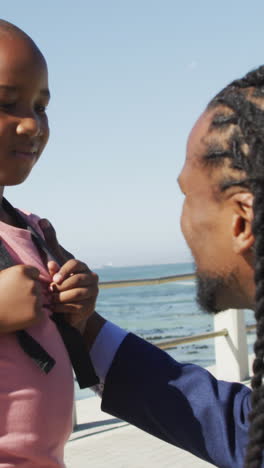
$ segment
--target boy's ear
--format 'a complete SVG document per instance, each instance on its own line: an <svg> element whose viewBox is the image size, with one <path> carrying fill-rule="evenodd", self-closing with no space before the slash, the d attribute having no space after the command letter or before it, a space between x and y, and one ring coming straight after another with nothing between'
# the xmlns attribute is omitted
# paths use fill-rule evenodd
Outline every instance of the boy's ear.
<svg viewBox="0 0 264 468"><path fill-rule="evenodd" d="M253 212L253 204L254 196L249 192L243 192L233 195L234 207L233 221L232 225L233 241L234 251L237 253L244 253L249 252L254 243L255 239L252 230L252 223L254 215Z"/></svg>

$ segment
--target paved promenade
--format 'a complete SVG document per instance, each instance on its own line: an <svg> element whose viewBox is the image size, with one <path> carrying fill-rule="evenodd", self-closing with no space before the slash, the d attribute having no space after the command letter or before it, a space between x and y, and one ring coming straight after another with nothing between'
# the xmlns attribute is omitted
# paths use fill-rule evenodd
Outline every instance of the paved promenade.
<svg viewBox="0 0 264 468"><path fill-rule="evenodd" d="M67 468L184 468L205 468L213 466L187 453L153 437L128 424L105 413L101 412L100 407L100 400L97 396L88 399L77 401L78 425L66 447L65 460Z"/></svg>

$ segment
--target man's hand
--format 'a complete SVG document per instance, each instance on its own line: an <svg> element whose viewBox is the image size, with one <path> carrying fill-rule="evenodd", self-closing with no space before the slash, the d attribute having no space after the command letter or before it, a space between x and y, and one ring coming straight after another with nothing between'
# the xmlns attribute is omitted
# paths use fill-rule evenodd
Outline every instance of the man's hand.
<svg viewBox="0 0 264 468"><path fill-rule="evenodd" d="M64 317L69 323L77 328L82 332L84 331L87 319L94 312L95 304L98 293L98 276L94 273L90 271L86 264L80 261L74 259L72 255L60 246L57 240L55 231L51 224L46 220L40 220L39 224L43 232L47 245L64 266L60 267L53 261L48 262L48 269L52 279L50 286L52 293L52 303L51 308L54 313L65 313Z"/></svg>
<svg viewBox="0 0 264 468"><path fill-rule="evenodd" d="M24 329L38 322L42 317L42 301L41 286L38 280L39 276L39 270L35 267L24 265L15 265L0 272L0 333L10 333L15 331Z"/></svg>
<svg viewBox="0 0 264 468"><path fill-rule="evenodd" d="M86 264L74 259L68 260L54 275L55 262L48 262L48 268L51 275L52 275L53 281L50 286L52 293L52 310L57 313L67 313L66 319L74 326L78 326L83 322L94 312L95 304L98 292L98 276L94 273L90 271Z"/></svg>

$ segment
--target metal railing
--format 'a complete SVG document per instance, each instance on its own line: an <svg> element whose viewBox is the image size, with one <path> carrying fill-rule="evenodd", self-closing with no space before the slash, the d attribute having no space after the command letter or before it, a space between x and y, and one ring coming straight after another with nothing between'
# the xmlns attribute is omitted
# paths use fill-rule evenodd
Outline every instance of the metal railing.
<svg viewBox="0 0 264 468"><path fill-rule="evenodd" d="M188 343L191 343L221 336L228 336L228 331L226 328L219 331L206 332L206 333L187 336L174 339L155 342L154 344L161 349L172 349L180 345Z"/></svg>
<svg viewBox="0 0 264 468"><path fill-rule="evenodd" d="M208 339L210 339L222 336L227 336L229 335L228 331L225 327L224 329L217 331L208 332L201 334L197 334L183 337L175 338L177 339L158 341L154 343L154 344L161 349L165 350L168 349L172 349L180 345L188 343L191 343ZM256 324L252 324L245 327L247 332L252 331L256 329Z"/></svg>
<svg viewBox="0 0 264 468"><path fill-rule="evenodd" d="M178 275L155 278L136 279L128 280L101 282L99 284L100 289L118 288L123 287L133 287L137 286L156 285L172 282L195 279L195 274L192 273L188 274Z"/></svg>

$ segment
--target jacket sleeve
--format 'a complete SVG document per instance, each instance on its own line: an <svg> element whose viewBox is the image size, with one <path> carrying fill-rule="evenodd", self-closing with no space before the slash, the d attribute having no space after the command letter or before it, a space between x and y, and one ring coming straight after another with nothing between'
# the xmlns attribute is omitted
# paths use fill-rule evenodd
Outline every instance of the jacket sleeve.
<svg viewBox="0 0 264 468"><path fill-rule="evenodd" d="M106 378L102 402L102 410L122 419L163 440L184 449L205 460L219 467L228 468L242 467L247 438L248 425L247 416L250 409L250 389L240 383L231 383L217 380L206 370L198 366L190 364L181 364L175 361L165 352L130 333L124 340L117 352Z"/></svg>

